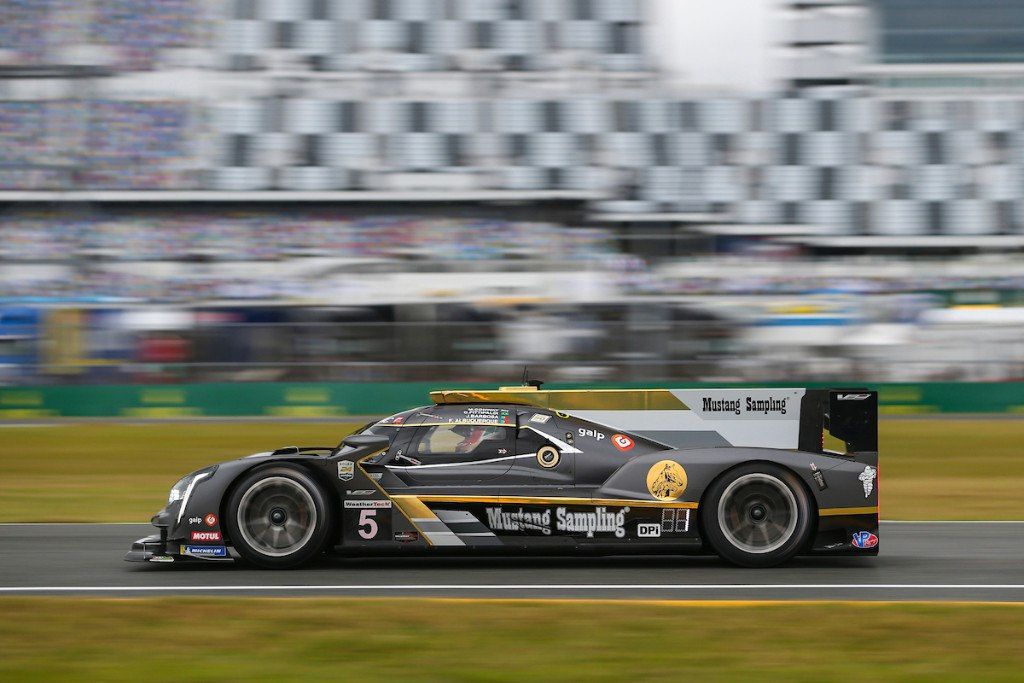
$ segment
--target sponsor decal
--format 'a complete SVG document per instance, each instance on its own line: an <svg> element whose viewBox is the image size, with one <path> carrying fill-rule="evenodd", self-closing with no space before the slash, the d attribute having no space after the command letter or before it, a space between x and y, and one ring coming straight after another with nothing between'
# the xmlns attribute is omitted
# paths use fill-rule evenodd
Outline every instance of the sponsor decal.
<svg viewBox="0 0 1024 683"><path fill-rule="evenodd" d="M812 477L820 490L825 490L827 487L823 474L818 468L815 463L811 462L810 466Z"/></svg>
<svg viewBox="0 0 1024 683"><path fill-rule="evenodd" d="M183 553L191 555L201 556L226 557L228 555L226 546L202 546L188 545L183 547Z"/></svg>
<svg viewBox="0 0 1024 683"><path fill-rule="evenodd" d="M637 538L660 538L662 529L661 524L655 523L639 523L637 527Z"/></svg>
<svg viewBox="0 0 1024 683"><path fill-rule="evenodd" d="M761 413L765 415L776 413L782 415L787 415L789 397L778 398L774 397L763 398L755 398L751 396L747 396L741 399L718 399L706 396L702 398L703 412L712 413L731 413L737 415L744 413Z"/></svg>
<svg viewBox="0 0 1024 683"><path fill-rule="evenodd" d="M204 523L209 527L213 527L217 525L218 519L216 515L212 513L208 513L204 518Z"/></svg>
<svg viewBox="0 0 1024 683"><path fill-rule="evenodd" d="M533 414L529 420L531 422L536 423L543 424L547 423L550 419L551 415L539 414Z"/></svg>
<svg viewBox="0 0 1024 683"><path fill-rule="evenodd" d="M359 497L373 495L376 491L373 489L366 489L352 490L346 489L346 495L351 496Z"/></svg>
<svg viewBox="0 0 1024 683"><path fill-rule="evenodd" d="M583 428L578 429L579 436L584 437L584 436L592 438L599 442L606 438L605 434L596 430Z"/></svg>
<svg viewBox="0 0 1024 683"><path fill-rule="evenodd" d="M551 510L547 509L540 511L527 511L520 507L516 510L506 511L500 507L495 508L486 508L487 522L492 531L510 531L515 532L536 531L548 536L552 533L551 526Z"/></svg>
<svg viewBox="0 0 1024 683"><path fill-rule="evenodd" d="M218 531L192 531L190 535L190 541L207 542L216 541L218 542L222 540L222 534Z"/></svg>
<svg viewBox="0 0 1024 683"><path fill-rule="evenodd" d="M563 507L556 508L556 527L557 531L580 532L585 532L587 538L592 538L597 533L604 533L611 532L618 538L622 538L625 534L624 528L625 517L630 508L626 506L617 512L609 512L604 506L596 508L593 512L572 512Z"/></svg>
<svg viewBox="0 0 1024 683"><path fill-rule="evenodd" d="M342 460L337 463L338 478L342 481L352 481L354 474L354 462L350 460Z"/></svg>
<svg viewBox="0 0 1024 683"><path fill-rule="evenodd" d="M873 490L874 486L874 481L877 476L877 469L869 465L868 464L857 478L862 482L865 498L869 497Z"/></svg>
<svg viewBox="0 0 1024 683"><path fill-rule="evenodd" d="M664 533L685 533L689 531L690 519L690 509L663 509L662 514L661 528Z"/></svg>
<svg viewBox="0 0 1024 683"><path fill-rule="evenodd" d="M611 440L612 443L618 450L623 452L631 450L635 444L634 440L623 434L616 433L612 435Z"/></svg>
<svg viewBox="0 0 1024 683"><path fill-rule="evenodd" d="M392 508L392 501L388 500L351 501L347 499L344 503L344 509L367 509Z"/></svg>
<svg viewBox="0 0 1024 683"><path fill-rule="evenodd" d="M407 543L414 542L419 540L419 535L417 531L404 531L394 533L394 540L401 543Z"/></svg>
<svg viewBox="0 0 1024 683"><path fill-rule="evenodd" d="M487 523L492 531L536 532L546 535L551 535L553 531L584 534L588 538L593 538L596 533L611 533L619 539L625 536L624 524L629 507L625 507L615 512L610 512L606 507L602 506L590 511L571 511L565 507L549 508L541 510L526 510L522 507L507 511L500 507L494 508L486 508Z"/></svg>
<svg viewBox="0 0 1024 683"><path fill-rule="evenodd" d="M746 397L746 412L760 412L766 415L770 413L778 413L782 415L787 415L787 404L788 398L784 398L780 399L772 397L764 399L755 399L751 397Z"/></svg>
<svg viewBox="0 0 1024 683"><path fill-rule="evenodd" d="M203 518L198 516L188 517L188 523L191 525L198 525L203 522Z"/></svg>
<svg viewBox="0 0 1024 683"><path fill-rule="evenodd" d="M859 401L868 399L870 396L870 394L839 394L836 398L840 401Z"/></svg>
<svg viewBox="0 0 1024 683"><path fill-rule="evenodd" d="M649 469L646 480L648 489L651 495L658 500L669 501L677 500L685 491L687 484L687 476L683 467L678 463L672 460L662 460L655 464Z"/></svg>
<svg viewBox="0 0 1024 683"><path fill-rule="evenodd" d="M741 401L738 399L734 400L722 399L714 399L710 397L703 397L702 402L703 412L732 412L737 415L741 414Z"/></svg>
<svg viewBox="0 0 1024 683"><path fill-rule="evenodd" d="M383 474L382 472L375 472L373 473L368 473L367 475L370 479L374 481L378 481L382 478Z"/></svg>
<svg viewBox="0 0 1024 683"><path fill-rule="evenodd" d="M854 547L865 549L874 548L878 543L878 537L874 534L868 531L857 531L852 536L852 543Z"/></svg>

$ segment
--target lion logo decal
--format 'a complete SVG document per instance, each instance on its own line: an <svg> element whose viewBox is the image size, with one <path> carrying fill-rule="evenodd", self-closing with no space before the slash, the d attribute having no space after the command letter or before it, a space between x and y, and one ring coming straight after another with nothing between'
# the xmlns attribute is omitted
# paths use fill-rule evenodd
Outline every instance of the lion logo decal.
<svg viewBox="0 0 1024 683"><path fill-rule="evenodd" d="M662 460L651 467L647 476L647 484L650 494L658 500L671 501L678 499L686 489L687 483L687 476L683 467L675 461L669 460Z"/></svg>

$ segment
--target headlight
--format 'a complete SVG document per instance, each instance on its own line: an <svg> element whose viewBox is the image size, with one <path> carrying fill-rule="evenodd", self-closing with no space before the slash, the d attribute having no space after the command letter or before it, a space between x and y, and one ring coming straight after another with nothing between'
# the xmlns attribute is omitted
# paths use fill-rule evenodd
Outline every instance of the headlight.
<svg viewBox="0 0 1024 683"><path fill-rule="evenodd" d="M217 468L215 465L189 474L181 478L171 489L168 498L168 504L187 498L190 488L201 479L211 475Z"/></svg>
<svg viewBox="0 0 1024 683"><path fill-rule="evenodd" d="M189 484L195 476L193 473L182 478L171 488L168 499L168 504L169 504L182 499Z"/></svg>

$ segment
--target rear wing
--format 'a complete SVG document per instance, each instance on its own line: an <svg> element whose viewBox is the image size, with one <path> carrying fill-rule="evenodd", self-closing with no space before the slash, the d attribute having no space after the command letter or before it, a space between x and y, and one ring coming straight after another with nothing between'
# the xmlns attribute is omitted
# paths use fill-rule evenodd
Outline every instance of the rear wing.
<svg viewBox="0 0 1024 683"><path fill-rule="evenodd" d="M878 417L877 392L861 388L849 389L807 390L801 402L799 442L799 450L823 452L825 435L829 435L845 443L845 453L852 456L860 454L878 454Z"/></svg>

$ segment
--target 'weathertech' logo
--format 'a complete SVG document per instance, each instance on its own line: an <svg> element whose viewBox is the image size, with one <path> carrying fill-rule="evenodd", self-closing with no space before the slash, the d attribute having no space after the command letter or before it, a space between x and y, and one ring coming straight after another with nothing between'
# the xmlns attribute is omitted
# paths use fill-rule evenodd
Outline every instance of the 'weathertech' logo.
<svg viewBox="0 0 1024 683"><path fill-rule="evenodd" d="M739 415L744 412L751 413L761 413L765 414L776 413L783 415L787 415L787 404L788 398L778 398L770 397L762 399L756 399L747 395L744 400L738 399L716 399L709 397L702 397L703 412L732 413Z"/></svg>

